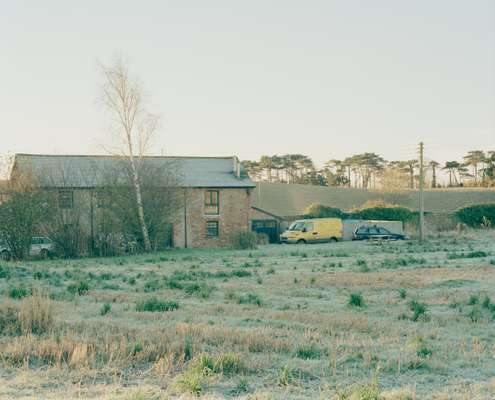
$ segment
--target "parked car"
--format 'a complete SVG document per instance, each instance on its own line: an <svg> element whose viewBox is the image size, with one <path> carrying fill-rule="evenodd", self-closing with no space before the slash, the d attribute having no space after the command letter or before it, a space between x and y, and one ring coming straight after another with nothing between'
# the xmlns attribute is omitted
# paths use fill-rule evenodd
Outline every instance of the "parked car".
<svg viewBox="0 0 495 400"><path fill-rule="evenodd" d="M374 225L376 226L362 226L356 229L353 234L352 240L405 240L409 239L406 235L394 233L385 228L381 227Z"/></svg>
<svg viewBox="0 0 495 400"><path fill-rule="evenodd" d="M286 231L280 235L280 239L281 243L308 243L331 242L336 242L342 239L343 229L342 219L337 218L320 218L316 219L297 220L291 224L287 231Z"/></svg>
<svg viewBox="0 0 495 400"><path fill-rule="evenodd" d="M32 237L29 255L33 257L37 257L46 258L50 257L54 251L54 245L52 241L47 237ZM7 261L11 259L11 250L5 241L0 241L0 258Z"/></svg>

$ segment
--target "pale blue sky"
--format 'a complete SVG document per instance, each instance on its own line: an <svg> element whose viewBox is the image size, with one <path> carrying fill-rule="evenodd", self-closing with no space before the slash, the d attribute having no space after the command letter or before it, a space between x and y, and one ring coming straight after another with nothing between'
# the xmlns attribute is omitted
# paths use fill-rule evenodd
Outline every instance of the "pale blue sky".
<svg viewBox="0 0 495 400"><path fill-rule="evenodd" d="M418 0L208 1L92 1L43 1L1 0L0 8L0 152L73 153L102 153L106 123L98 102L98 60L108 64L116 55L123 55L152 98L152 109L163 114L163 124L152 150L174 155L238 155L245 160L264 154L297 152L311 155L318 163L364 151L374 151L390 159L406 159L414 156L414 147L421 139L426 142L427 155L440 161L459 158L469 149L495 149L495 2L491 0Z"/></svg>

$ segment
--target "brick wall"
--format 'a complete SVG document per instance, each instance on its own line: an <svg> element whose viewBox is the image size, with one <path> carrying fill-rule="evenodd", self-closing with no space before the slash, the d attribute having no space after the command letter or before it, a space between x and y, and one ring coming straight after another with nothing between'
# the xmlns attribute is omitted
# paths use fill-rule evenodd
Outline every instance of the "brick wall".
<svg viewBox="0 0 495 400"><path fill-rule="evenodd" d="M219 215L206 215L204 206L205 192L209 188L203 189L196 188L185 190L185 200L186 218L184 218L184 207L179 213L177 221L174 225L174 247L186 247L186 235L187 237L187 247L220 247L229 245L232 234L240 230L250 230L251 190L244 188L237 189L229 188L218 189L212 188L212 190L219 190ZM206 222L209 221L218 221L219 229L219 237L208 237L206 234ZM185 220L187 227L187 236L185 231L184 233Z"/></svg>

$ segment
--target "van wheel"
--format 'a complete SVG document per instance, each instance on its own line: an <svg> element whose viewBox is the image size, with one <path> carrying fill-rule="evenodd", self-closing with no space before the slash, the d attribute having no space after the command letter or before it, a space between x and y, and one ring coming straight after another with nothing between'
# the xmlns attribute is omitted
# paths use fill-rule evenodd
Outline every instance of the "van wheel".
<svg viewBox="0 0 495 400"><path fill-rule="evenodd" d="M338 242L338 239L334 237L330 238L330 242L329 240L330 243L334 243Z"/></svg>
<svg viewBox="0 0 495 400"><path fill-rule="evenodd" d="M297 244L301 245L302 244L306 244L306 241L303 239L299 239L297 242Z"/></svg>
<svg viewBox="0 0 495 400"><path fill-rule="evenodd" d="M46 249L42 249L40 252L40 257L45 260L49 258L49 254L50 255L48 250Z"/></svg>

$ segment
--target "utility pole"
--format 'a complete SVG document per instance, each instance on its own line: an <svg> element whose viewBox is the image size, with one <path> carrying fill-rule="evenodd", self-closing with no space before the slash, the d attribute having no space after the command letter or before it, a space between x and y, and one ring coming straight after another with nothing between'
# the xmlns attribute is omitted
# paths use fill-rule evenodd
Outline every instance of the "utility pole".
<svg viewBox="0 0 495 400"><path fill-rule="evenodd" d="M419 225L420 223L419 230L419 239L422 244L424 240L424 143L420 141L419 148L419 165L420 169L419 184L419 206L420 218Z"/></svg>

